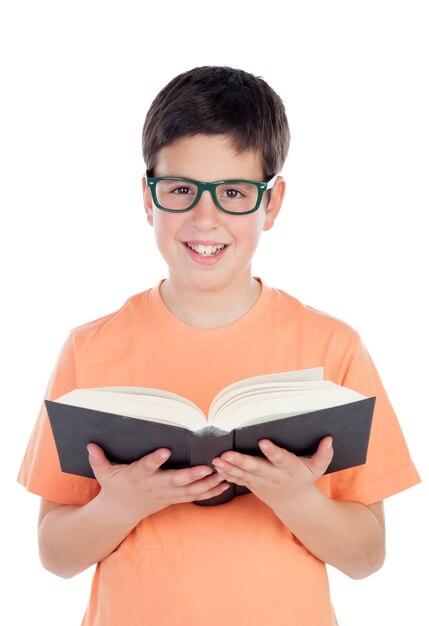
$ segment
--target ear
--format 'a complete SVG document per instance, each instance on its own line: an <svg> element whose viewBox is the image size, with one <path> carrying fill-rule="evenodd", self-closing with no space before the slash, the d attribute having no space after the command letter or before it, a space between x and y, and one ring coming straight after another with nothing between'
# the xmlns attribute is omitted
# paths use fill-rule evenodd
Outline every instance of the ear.
<svg viewBox="0 0 429 626"><path fill-rule="evenodd" d="M265 211L265 219L263 229L265 231L271 229L278 214L282 205L286 190L286 182L282 176L278 176L275 184L271 191L271 195L269 203Z"/></svg>
<svg viewBox="0 0 429 626"><path fill-rule="evenodd" d="M145 177L143 177L142 180L143 199L144 207L146 214L147 220L150 225L153 226L153 203L152 196L147 184Z"/></svg>

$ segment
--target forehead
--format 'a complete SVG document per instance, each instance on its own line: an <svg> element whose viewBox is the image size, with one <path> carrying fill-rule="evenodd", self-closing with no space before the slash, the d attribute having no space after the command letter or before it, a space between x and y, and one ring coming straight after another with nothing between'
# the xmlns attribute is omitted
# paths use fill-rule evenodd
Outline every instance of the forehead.
<svg viewBox="0 0 429 626"><path fill-rule="evenodd" d="M197 179L206 182L228 178L241 178L257 180L262 180L264 176L264 171L262 163L262 158L259 152L254 151L236 152L231 136L223 134L215 135L198 134L180 138L160 150L155 168L154 175L159 176L179 176Z"/></svg>

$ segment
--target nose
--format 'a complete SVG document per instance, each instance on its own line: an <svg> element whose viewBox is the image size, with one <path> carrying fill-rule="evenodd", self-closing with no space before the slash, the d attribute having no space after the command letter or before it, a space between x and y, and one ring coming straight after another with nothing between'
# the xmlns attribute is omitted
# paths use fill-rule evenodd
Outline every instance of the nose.
<svg viewBox="0 0 429 626"><path fill-rule="evenodd" d="M215 203L213 198L209 190L204 190L198 202L191 212L194 224L201 230L205 230L211 228L216 227L219 223L221 219L221 212Z"/></svg>

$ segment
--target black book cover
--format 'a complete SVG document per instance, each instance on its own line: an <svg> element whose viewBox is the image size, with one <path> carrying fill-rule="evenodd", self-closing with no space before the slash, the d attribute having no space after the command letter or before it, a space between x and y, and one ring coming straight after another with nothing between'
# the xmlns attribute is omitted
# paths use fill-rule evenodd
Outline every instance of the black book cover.
<svg viewBox="0 0 429 626"><path fill-rule="evenodd" d="M330 434L333 438L334 457L326 472L330 473L365 463L375 401L372 397L336 407L318 410L250 426L240 427L230 432L215 436L212 428L207 428L208 435L196 433L185 428L49 401L45 401L60 461L60 465L63 472L94 478L88 459L87 444L92 442L101 446L111 462L130 463L162 447L171 448L172 454L162 468L176 469L203 464L212 466L211 461L224 452L231 450L263 457L257 442L264 438L300 456L308 456L313 454L322 438ZM227 502L235 496L250 493L246 487L233 485L219 496L197 503L201 505L212 505Z"/></svg>

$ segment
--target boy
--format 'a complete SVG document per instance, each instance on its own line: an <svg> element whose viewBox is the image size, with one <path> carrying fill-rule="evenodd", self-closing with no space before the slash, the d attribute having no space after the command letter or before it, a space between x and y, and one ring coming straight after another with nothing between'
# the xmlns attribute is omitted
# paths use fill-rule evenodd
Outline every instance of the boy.
<svg viewBox="0 0 429 626"><path fill-rule="evenodd" d="M323 476L336 447L329 437L322 440L313 458L299 458L265 440L260 441L263 459L230 452L212 460L216 471L204 466L178 470L160 469L170 453L163 447L128 466L111 464L96 444L87 446L96 480L61 473L46 415L42 408L18 479L30 490L42 496L39 523L40 555L46 569L68 578L97 563L89 604L83 625L122 626L216 626L220 624L322 626L337 624L330 600L325 562L358 579L380 569L385 556L383 499L420 481L395 416L370 358L357 333L346 324L307 306L252 276L251 261L262 231L272 228L285 194L285 180L279 175L288 151L289 131L283 104L275 92L261 79L240 70L223 67L199 67L176 77L159 93L149 109L143 132L143 151L147 169L143 185L145 212L170 272L155 288L130 297L120 310L72 330L65 343L48 386L47 398L55 398L76 387L134 385L163 388L188 397L206 412L212 398L224 386L245 377L324 365L325 378L377 399L367 463L363 466ZM220 506L202 507L193 504L221 493L232 482L249 487L251 493Z"/></svg>

